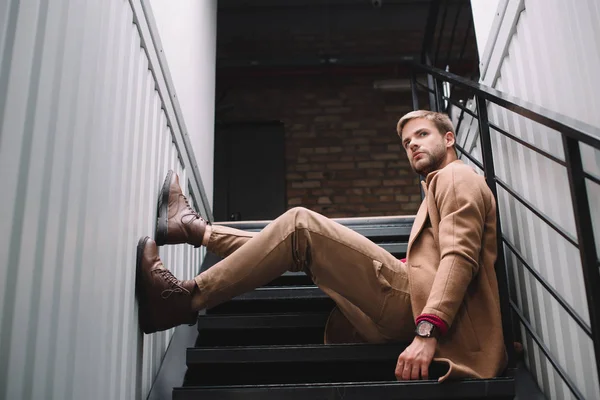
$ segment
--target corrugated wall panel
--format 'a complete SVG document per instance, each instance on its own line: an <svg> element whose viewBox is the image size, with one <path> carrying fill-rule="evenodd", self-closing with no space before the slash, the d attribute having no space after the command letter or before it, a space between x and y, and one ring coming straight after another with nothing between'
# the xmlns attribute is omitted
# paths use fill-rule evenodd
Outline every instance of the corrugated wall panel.
<svg viewBox="0 0 600 400"><path fill-rule="evenodd" d="M527 0L509 41L494 87L513 96L600 127L599 101L600 79L593 74L600 70L600 8L596 0ZM505 253L511 276L512 297L534 329L585 398L593 399L600 398L592 341L574 321L521 264L520 260L508 249ZM498 200L504 234L526 260L565 300L588 326L589 312L586 298L580 257L577 248L499 187ZM574 216L566 169L558 164L491 130L496 174L504 181L576 240ZM539 125L502 108L490 104L488 108L490 121L519 138L535 145L559 159L565 160L560 133ZM535 343L522 328L527 357L526 361L547 397L564 399L575 398ZM476 121L467 118L461 126L458 140L480 159ZM596 247L600 250L600 205L596 200L600 194L600 186L588 179L588 190L595 233ZM584 168L592 175L600 177L600 152L583 145ZM505 44L500 43L495 46L501 50Z"/></svg>
<svg viewBox="0 0 600 400"><path fill-rule="evenodd" d="M0 179L3 183L0 217L0 397L10 399L68 399L77 398L122 399L146 398L173 331L144 336L139 332L134 291L135 250L139 236L153 234L157 193L168 168L178 171L185 193L188 189L191 165L182 165L180 160L193 160L193 155L179 153L176 136L180 131L172 104L164 104L159 89L164 88L167 80L158 65L149 63L151 37L144 37L147 47L143 49L140 31L134 22L134 10L139 12L140 3L119 0L82 2L74 0L38 1L11 1L0 4ZM203 250L180 246L162 247L160 256L180 279L195 275L204 256ZM194 193L194 198L201 199L203 193Z"/></svg>

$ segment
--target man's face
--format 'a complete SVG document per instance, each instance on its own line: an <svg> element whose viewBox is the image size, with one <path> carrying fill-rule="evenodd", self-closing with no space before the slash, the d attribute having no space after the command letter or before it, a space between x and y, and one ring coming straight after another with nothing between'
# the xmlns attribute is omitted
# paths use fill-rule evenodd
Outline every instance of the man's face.
<svg viewBox="0 0 600 400"><path fill-rule="evenodd" d="M452 133L441 134L433 122L420 118L408 121L402 130L402 144L407 154L411 166L416 173L425 176L431 172L444 167L447 162L447 156L448 150L454 143L454 139Z"/></svg>

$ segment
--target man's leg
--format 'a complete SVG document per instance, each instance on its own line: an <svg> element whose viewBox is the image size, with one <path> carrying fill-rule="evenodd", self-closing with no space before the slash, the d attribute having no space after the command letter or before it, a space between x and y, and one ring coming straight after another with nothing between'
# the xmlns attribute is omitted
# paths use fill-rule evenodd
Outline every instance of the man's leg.
<svg viewBox="0 0 600 400"><path fill-rule="evenodd" d="M387 252L359 234L318 214L302 208L293 209L274 221L258 235L225 227L209 226L189 205L179 186L177 175L170 171L161 191L159 202L159 218L157 224L157 243L188 243L198 246L205 244L209 250L224 256L231 255L194 279L200 291L188 281L180 282L162 266L154 242L146 240L138 251L138 280L143 288L139 291L147 301L140 301L140 318L146 318L146 332L168 328L170 324L186 323L190 312L213 306L267 283L288 270L303 270L310 274L317 285L333 298L350 321L357 324L357 309L362 314L358 320L369 320L385 332L385 337L395 337L413 329L407 277L401 263ZM193 298L189 308L176 306L180 311L163 321L160 310L180 296ZM142 310L144 303L157 310L150 312L146 308Z"/></svg>
<svg viewBox="0 0 600 400"><path fill-rule="evenodd" d="M209 225L190 205L180 186L177 174L169 170L159 194L157 210L157 220L155 236L157 245L189 243L197 247L211 243L208 250L222 257L226 257L253 237L256 233L215 225Z"/></svg>
<svg viewBox="0 0 600 400"><path fill-rule="evenodd" d="M407 276L400 262L383 249L361 235L318 214L302 208L295 208L285 213L235 252L195 278L198 290L188 290L191 302L191 309L196 310L212 307L269 282L286 271L306 271L321 288L334 299L339 298L340 308L354 324L351 308L356 308L380 330L383 338L392 339L410 332L414 329L410 307ZM209 250L220 237L212 234L208 246ZM160 321L161 315L155 315Z"/></svg>
<svg viewBox="0 0 600 400"><path fill-rule="evenodd" d="M407 275L403 264L389 253L363 236L319 214L303 208L291 209L274 221L245 245L229 256L195 278L199 291L193 300L193 308L197 310L213 307L236 296L268 283L288 270L295 271L304 270L311 276L314 282L336 301L341 310L353 324L368 317L378 329L384 339L390 339L411 336L414 331ZM359 310L362 314L358 319L352 308Z"/></svg>

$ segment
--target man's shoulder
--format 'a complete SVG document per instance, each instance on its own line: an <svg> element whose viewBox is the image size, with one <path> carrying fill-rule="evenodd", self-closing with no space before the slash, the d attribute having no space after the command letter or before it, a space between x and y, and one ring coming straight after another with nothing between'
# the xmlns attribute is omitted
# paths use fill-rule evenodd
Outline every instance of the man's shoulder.
<svg viewBox="0 0 600 400"><path fill-rule="evenodd" d="M439 170L434 178L437 182L442 181L450 183L457 180L471 182L476 183L481 183L485 184L485 180L483 176L479 175L474 168L461 162L452 162L443 168Z"/></svg>
<svg viewBox="0 0 600 400"><path fill-rule="evenodd" d="M461 162L452 162L437 172L431 183L438 189L451 186L458 186L472 190L477 190L486 194L491 194L484 177L476 172L476 171L473 167Z"/></svg>

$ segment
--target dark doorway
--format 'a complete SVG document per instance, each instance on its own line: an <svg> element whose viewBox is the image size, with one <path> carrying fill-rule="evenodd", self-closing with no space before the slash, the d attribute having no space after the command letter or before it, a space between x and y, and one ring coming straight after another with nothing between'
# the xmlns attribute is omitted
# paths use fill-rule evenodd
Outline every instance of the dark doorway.
<svg viewBox="0 0 600 400"><path fill-rule="evenodd" d="M216 221L237 220L270 220L275 218L286 210L285 163L285 135L283 123L277 122L246 122L244 123L229 123L217 124L215 131L215 176L214 215Z"/></svg>

